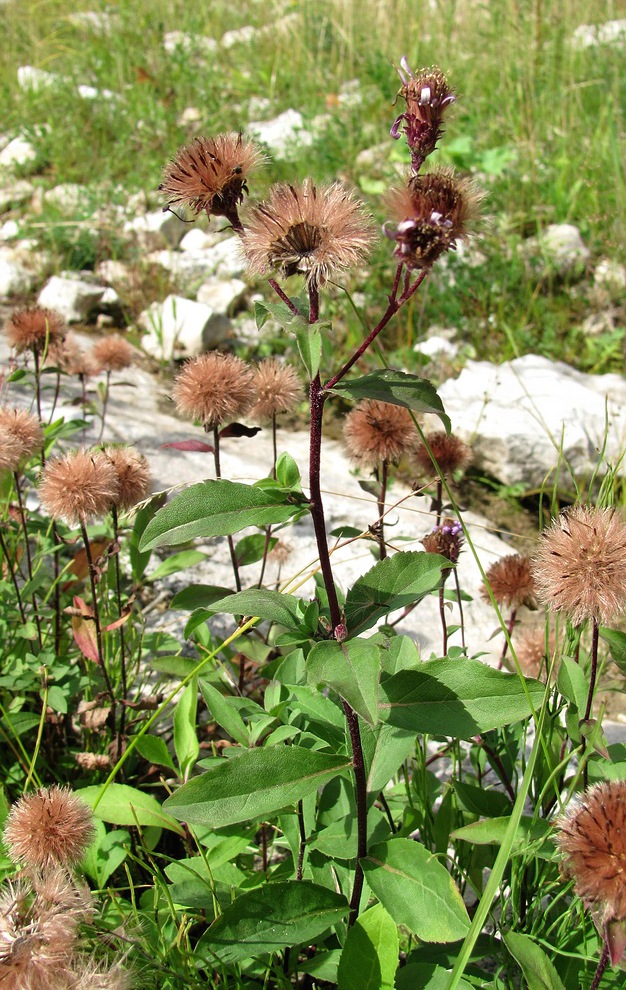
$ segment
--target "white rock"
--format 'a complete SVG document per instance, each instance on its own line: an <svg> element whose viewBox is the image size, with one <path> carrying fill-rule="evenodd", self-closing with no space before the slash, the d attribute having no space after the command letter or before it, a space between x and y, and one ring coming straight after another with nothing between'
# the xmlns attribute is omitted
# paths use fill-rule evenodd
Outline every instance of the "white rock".
<svg viewBox="0 0 626 990"><path fill-rule="evenodd" d="M223 49L228 49L237 44L248 43L259 33L256 27L249 25L241 28L228 31L221 38L221 45Z"/></svg>
<svg viewBox="0 0 626 990"><path fill-rule="evenodd" d="M626 381L618 374L588 375L577 371L560 362L553 362L541 356L530 354L498 366L485 362L469 361L457 379L447 381L438 390L446 411L451 418L453 430L472 443L475 464L508 485L521 484L530 490L559 481L567 490L571 485L570 474L558 452L562 445L563 452L577 480L589 476L597 464L607 425L604 403L608 403L608 431L606 459L616 464L626 448Z"/></svg>
<svg viewBox="0 0 626 990"><path fill-rule="evenodd" d="M272 105L271 100L263 96L254 96L249 99L247 107L248 115L249 118L259 118L267 116L270 113Z"/></svg>
<svg viewBox="0 0 626 990"><path fill-rule="evenodd" d="M184 128L197 125L201 120L202 116L200 109L193 106L189 106L184 109L177 119L177 125L182 128Z"/></svg>
<svg viewBox="0 0 626 990"><path fill-rule="evenodd" d="M595 268L594 277L594 287L604 289L611 294L620 292L626 289L626 266L610 259L605 258L599 261Z"/></svg>
<svg viewBox="0 0 626 990"><path fill-rule="evenodd" d="M270 121L250 121L245 129L248 135L266 145L275 157L288 160L296 156L300 148L311 146L313 139L311 133L304 128L302 115L294 109L288 109Z"/></svg>
<svg viewBox="0 0 626 990"><path fill-rule="evenodd" d="M202 283L197 293L197 301L210 306L213 311L218 314L232 315L235 310L240 307L243 297L247 290L247 284L239 279L231 279L225 280L215 277L211 277Z"/></svg>
<svg viewBox="0 0 626 990"><path fill-rule="evenodd" d="M25 180L17 180L8 185L0 188L0 214L31 199L34 191L34 186L29 182Z"/></svg>
<svg viewBox="0 0 626 990"><path fill-rule="evenodd" d="M19 235L19 224L14 220L7 220L0 228L0 242L4 242L12 240Z"/></svg>
<svg viewBox="0 0 626 990"><path fill-rule="evenodd" d="M337 100L340 106L350 108L360 106L363 100L360 83L359 79L352 79L342 84L339 89Z"/></svg>
<svg viewBox="0 0 626 990"><path fill-rule="evenodd" d="M55 186L51 189L44 192L43 197L44 201L62 211L73 212L87 207L89 199L89 190L83 185L75 183L66 183Z"/></svg>
<svg viewBox="0 0 626 990"><path fill-rule="evenodd" d="M203 230L199 227L194 226L189 229L180 242L179 247L181 251L189 251L194 252L207 250L213 247L224 239L222 234L212 231L208 232Z"/></svg>
<svg viewBox="0 0 626 990"><path fill-rule="evenodd" d="M239 237L233 236L221 241L206 252L210 256L212 268L211 274L215 274L224 278L236 278L245 272L247 265Z"/></svg>
<svg viewBox="0 0 626 990"><path fill-rule="evenodd" d="M17 72L18 85L24 90L30 90L36 92L49 88L55 85L59 82L58 76L41 69L28 65L18 67Z"/></svg>
<svg viewBox="0 0 626 990"><path fill-rule="evenodd" d="M116 99L116 94L112 91L108 89L99 89L90 85L83 84L79 84L77 88L78 95L83 99L94 100L99 99L112 100Z"/></svg>
<svg viewBox="0 0 626 990"><path fill-rule="evenodd" d="M147 246L155 242L164 241L173 247L177 246L184 235L188 230L188 225L171 211L154 211L136 217L124 225L124 230L128 233L132 233L142 245Z"/></svg>
<svg viewBox="0 0 626 990"><path fill-rule="evenodd" d="M590 252L583 242L578 228L570 224L551 224L537 237L528 239L522 246L522 251L535 269L539 264L543 267L545 275L553 273L563 277L582 272L584 264L590 256Z"/></svg>
<svg viewBox="0 0 626 990"><path fill-rule="evenodd" d="M421 342L414 345L413 351L428 357L444 357L453 358L457 356L459 349L458 345L442 337L434 335Z"/></svg>
<svg viewBox="0 0 626 990"><path fill-rule="evenodd" d="M27 139L22 136L18 136L11 141L0 153L0 166L5 167L12 167L27 164L36 159L37 153L33 145Z"/></svg>
<svg viewBox="0 0 626 990"><path fill-rule="evenodd" d="M70 23L77 27L91 30L97 33L106 34L111 32L114 22L113 16L103 11L82 11L68 14L67 19Z"/></svg>
<svg viewBox="0 0 626 990"><path fill-rule="evenodd" d="M572 47L581 50L603 44L619 47L626 43L626 19L610 20L600 25L581 24L574 32L571 39Z"/></svg>
<svg viewBox="0 0 626 990"><path fill-rule="evenodd" d="M105 287L86 280L76 275L68 277L54 276L49 279L39 294L38 304L56 311L61 314L68 323L82 322L100 303L105 292Z"/></svg>
<svg viewBox="0 0 626 990"><path fill-rule="evenodd" d="M96 274L103 282L115 284L125 284L131 279L131 270L128 265L120 261L111 259L100 262L96 269Z"/></svg>
<svg viewBox="0 0 626 990"><path fill-rule="evenodd" d="M237 237L230 237L205 250L190 250L182 251L164 250L153 252L147 255L147 261L160 265L172 274L173 278L185 284L199 283L211 275L218 275L225 278L237 277L245 271L246 263Z"/></svg>
<svg viewBox="0 0 626 990"><path fill-rule="evenodd" d="M180 31L173 31L165 34L163 42L166 53L171 54L178 52L185 54L200 54L207 55L214 54L219 48L218 42L213 38L207 36L197 35Z"/></svg>
<svg viewBox="0 0 626 990"><path fill-rule="evenodd" d="M21 264L19 253L5 247L0 249L0 298L8 298L15 295L31 291L36 281L36 274Z"/></svg>
<svg viewBox="0 0 626 990"><path fill-rule="evenodd" d="M597 313L593 313L586 317L582 325L583 333L587 336L598 336L604 334L610 333L615 330L618 322L617 315L614 310L608 309Z"/></svg>
<svg viewBox="0 0 626 990"><path fill-rule="evenodd" d="M99 308L105 309L117 308L120 304L120 297L114 288L110 286L105 287L98 305Z"/></svg>
<svg viewBox="0 0 626 990"><path fill-rule="evenodd" d="M138 325L148 333L142 338L141 345L148 354L160 360L169 360L175 357L193 357L218 344L227 335L231 323L223 316L215 313L209 306L178 296L170 295L161 303L154 303L139 316Z"/></svg>

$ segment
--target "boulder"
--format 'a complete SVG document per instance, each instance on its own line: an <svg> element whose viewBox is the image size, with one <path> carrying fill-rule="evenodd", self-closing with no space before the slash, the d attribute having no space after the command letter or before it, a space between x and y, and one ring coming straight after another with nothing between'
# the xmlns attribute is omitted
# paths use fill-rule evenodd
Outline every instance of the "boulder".
<svg viewBox="0 0 626 990"><path fill-rule="evenodd" d="M16 180L0 188L0 213L3 213L31 199L33 195L34 189L33 185L29 182L25 180Z"/></svg>
<svg viewBox="0 0 626 990"><path fill-rule="evenodd" d="M626 19L615 19L596 25L581 24L577 27L572 36L571 40L572 46L576 49L582 50L604 44L619 47L626 45Z"/></svg>
<svg viewBox="0 0 626 990"><path fill-rule="evenodd" d="M17 79L19 87L24 90L29 90L35 92L50 88L59 83L59 77L54 74L30 65L24 65L17 68Z"/></svg>
<svg viewBox="0 0 626 990"><path fill-rule="evenodd" d="M83 322L93 310L97 308L105 293L105 287L80 276L80 273L69 273L65 275L51 277L45 285L39 294L38 301L39 305L52 309L61 314L67 323Z"/></svg>
<svg viewBox="0 0 626 990"><path fill-rule="evenodd" d="M279 159L289 160L297 156L299 150L312 144L313 136L304 126L302 115L294 109L288 109L270 121L252 121L247 124L246 131L249 136L266 145L274 156Z"/></svg>
<svg viewBox="0 0 626 990"><path fill-rule="evenodd" d="M177 246L188 229L188 225L173 212L160 210L147 213L136 217L124 225L124 231L134 235L140 246L145 248L156 247L164 242L173 247Z"/></svg>
<svg viewBox="0 0 626 990"><path fill-rule="evenodd" d="M89 203L90 193L86 186L75 183L65 183L56 186L51 189L44 192L43 198L44 202L55 207L65 213L71 213L86 209Z"/></svg>
<svg viewBox="0 0 626 990"><path fill-rule="evenodd" d="M210 306L179 296L170 295L161 303L154 303L139 316L138 325L147 332L140 342L145 352L160 360L170 360L176 358L193 357L209 349L213 348L223 340L230 330L230 322L224 315L216 313Z"/></svg>
<svg viewBox="0 0 626 990"><path fill-rule="evenodd" d="M217 314L231 315L240 307L247 288L246 283L239 279L229 279L225 280L212 276L202 283L197 292L197 301L209 306Z"/></svg>
<svg viewBox="0 0 626 990"><path fill-rule="evenodd" d="M10 141L0 153L0 167L11 168L18 166L29 164L36 159L37 153L33 145L24 136L18 136Z"/></svg>
<svg viewBox="0 0 626 990"><path fill-rule="evenodd" d="M528 238L522 246L522 250L533 273L540 278L552 276L563 278L580 277L583 273L585 264L590 256L590 252L583 242L578 228L570 224L550 224L537 237Z"/></svg>
<svg viewBox="0 0 626 990"><path fill-rule="evenodd" d="M20 252L3 246L0 250L0 298L5 299L17 295L29 292L33 289L36 282L36 274L22 263Z"/></svg>

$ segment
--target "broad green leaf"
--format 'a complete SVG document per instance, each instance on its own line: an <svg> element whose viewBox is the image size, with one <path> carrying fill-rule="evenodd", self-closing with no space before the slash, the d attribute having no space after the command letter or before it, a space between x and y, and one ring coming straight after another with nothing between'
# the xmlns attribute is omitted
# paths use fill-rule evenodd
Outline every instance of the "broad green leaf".
<svg viewBox="0 0 626 990"><path fill-rule="evenodd" d="M152 669L170 676L183 678L190 674L198 664L197 659L176 655L172 656L154 656L149 658L149 664Z"/></svg>
<svg viewBox="0 0 626 990"><path fill-rule="evenodd" d="M622 674L626 674L626 633L606 627L601 627L599 631L602 638L608 645L611 657Z"/></svg>
<svg viewBox="0 0 626 990"><path fill-rule="evenodd" d="M271 537L268 539L265 534L259 533L246 536L239 540L235 547L235 557L239 567L247 566L262 559L265 553L269 553L278 541L278 537Z"/></svg>
<svg viewBox="0 0 626 990"><path fill-rule="evenodd" d="M511 813L511 803L507 795L500 790L490 789L455 780L453 786L458 802L463 809L471 813L484 817L493 818Z"/></svg>
<svg viewBox="0 0 626 990"><path fill-rule="evenodd" d="M397 924L404 925L422 940L429 942L452 942L463 938L469 929L469 919L461 895L448 872L435 856L419 843L406 838L395 838L373 847L362 863L366 879L372 890Z"/></svg>
<svg viewBox="0 0 626 990"><path fill-rule="evenodd" d="M205 933L198 942L196 950L212 959L216 956L224 963L234 963L240 960L275 952L285 947L312 942L347 915L349 908L346 898L332 890L306 881L269 882L258 889L246 892L237 898Z"/></svg>
<svg viewBox="0 0 626 990"><path fill-rule="evenodd" d="M336 984L337 980L337 972L341 954L341 949L332 949L328 951L318 950L315 955L311 958L298 962L298 972L303 973L307 973L314 977L317 981L326 981Z"/></svg>
<svg viewBox="0 0 626 990"><path fill-rule="evenodd" d="M463 840L478 845L501 845L510 822L510 815L483 820L458 828L452 834L453 838ZM544 821L536 821L527 816L522 816L518 825L513 842L513 852L527 853L530 843L541 843L552 831L551 825ZM552 858L552 848L547 851L548 858Z"/></svg>
<svg viewBox="0 0 626 990"><path fill-rule="evenodd" d="M234 706L229 703L230 699L221 694L221 692L207 681L200 679L200 688L213 720L228 732L231 737L245 747L249 746L249 733L241 716Z"/></svg>
<svg viewBox="0 0 626 990"><path fill-rule="evenodd" d="M470 739L474 736L528 718L532 713L531 701L536 711L540 708L545 686L538 681L526 678L524 685L517 675L495 670L478 661L467 659L457 661L444 658L423 663L419 670L402 670L380 684L380 716L382 720L410 731Z"/></svg>
<svg viewBox="0 0 626 990"><path fill-rule="evenodd" d="M312 649L307 660L307 681L314 686L325 684L333 689L369 724L374 725L378 719L378 690L381 662L379 647L367 640L354 638L343 643L328 641L317 643Z"/></svg>
<svg viewBox="0 0 626 990"><path fill-rule="evenodd" d="M96 836L94 841L90 846L82 865L88 875L101 889L105 886L108 880L118 867L123 864L131 848L131 841L129 832L124 829L119 829L107 833L103 822L97 819L95 821Z"/></svg>
<svg viewBox="0 0 626 990"><path fill-rule="evenodd" d="M320 368L323 344L320 324L311 325L303 321L293 325L293 330L299 353L305 369L310 380L314 379Z"/></svg>
<svg viewBox="0 0 626 990"><path fill-rule="evenodd" d="M388 646L381 651L383 671L392 675L402 669L418 669L421 665L421 658L416 644L409 636L403 635L393 636L388 642Z"/></svg>
<svg viewBox="0 0 626 990"><path fill-rule="evenodd" d="M374 730L362 725L361 732L366 765L368 793L376 794L385 787L399 768L414 750L415 746L415 733L386 723L378 723Z"/></svg>
<svg viewBox="0 0 626 990"><path fill-rule="evenodd" d="M297 464L293 457L287 452L283 452L278 457L276 464L276 480L282 488L295 490L301 493L301 475Z"/></svg>
<svg viewBox="0 0 626 990"><path fill-rule="evenodd" d="M347 757L329 755L294 746L281 746L273 748L249 750L234 758L222 760L218 766L183 785L163 804L168 813L183 821L218 828L239 822L265 817L296 802L351 766L351 760Z"/></svg>
<svg viewBox="0 0 626 990"><path fill-rule="evenodd" d="M359 917L348 933L338 968L337 981L339 990L393 990L395 973L398 965L399 942L397 926L381 903L375 905Z"/></svg>
<svg viewBox="0 0 626 990"><path fill-rule="evenodd" d="M178 699L174 711L173 723L174 733L174 745L179 766L181 777L186 780L189 772L199 757L199 744L196 727L197 701L198 688L197 681L197 675L195 675Z"/></svg>
<svg viewBox="0 0 626 990"><path fill-rule="evenodd" d="M206 560L207 556L199 551L190 549L172 555L165 560L153 571L146 575L145 580L153 582L192 566Z"/></svg>
<svg viewBox="0 0 626 990"><path fill-rule="evenodd" d="M287 521L299 508L287 503L283 494L279 492L267 492L260 488L220 479L205 481L181 492L150 521L142 535L139 547L141 551L151 550L159 546L183 543L198 537L204 538L234 534L249 525L262 526Z"/></svg>
<svg viewBox="0 0 626 990"><path fill-rule="evenodd" d="M134 582L138 583L142 580L151 555L150 551L140 552L139 543L146 528L157 512L165 503L166 497L165 493L159 493L137 512L133 528L129 538L129 549L132 575Z"/></svg>
<svg viewBox="0 0 626 990"><path fill-rule="evenodd" d="M249 589L228 596L213 603L211 609L215 612L224 612L235 615L254 616L277 623L293 630L297 630L302 622L302 614L301 599L294 596L266 589Z"/></svg>
<svg viewBox="0 0 626 990"><path fill-rule="evenodd" d="M509 931L502 936L508 949L521 968L529 990L565 990L564 986L554 965L542 948L533 941L529 936Z"/></svg>
<svg viewBox="0 0 626 990"><path fill-rule="evenodd" d="M149 734L145 734L139 738L136 744L136 748L142 757L153 764L165 766L175 771L175 767L165 741L162 737Z"/></svg>
<svg viewBox="0 0 626 990"><path fill-rule="evenodd" d="M326 827L321 829L308 843L308 848L318 850L325 855L337 860L348 860L355 859L357 855L357 844L358 840L356 814L350 813L341 817ZM390 829L386 816L373 806L368 812L367 821L368 846L389 839Z"/></svg>
<svg viewBox="0 0 626 990"><path fill-rule="evenodd" d="M112 783L107 786L94 785L76 790L75 794L93 808L95 817L111 824L130 826L134 825L159 827L168 829L184 835L184 831L174 819L162 809L157 800L151 795L124 784Z"/></svg>
<svg viewBox="0 0 626 990"><path fill-rule="evenodd" d="M588 680L581 666L570 657L562 657L557 678L557 686L562 695L577 708L581 718L585 711L589 686Z"/></svg>
<svg viewBox="0 0 626 990"><path fill-rule="evenodd" d="M350 636L354 636L376 624L379 618L394 610L420 601L440 585L442 569L450 567L450 562L440 555L414 551L403 551L378 562L367 572L359 578L348 592L345 603L345 617Z"/></svg>
<svg viewBox="0 0 626 990"><path fill-rule="evenodd" d="M449 990L451 974L449 970L435 964L415 963L409 963L397 970L395 986L396 990L414 990L418 987L422 990ZM474 985L462 979L455 984L455 990L474 990ZM494 984L480 983L484 990L488 987L495 988Z"/></svg>
<svg viewBox="0 0 626 990"><path fill-rule="evenodd" d="M448 433L450 433L451 425L440 398L431 382L418 376L391 369L383 369L350 381L340 381L329 391L348 395L358 401L365 399L374 399L408 408L418 413L433 413L439 417Z"/></svg>
<svg viewBox="0 0 626 990"><path fill-rule="evenodd" d="M231 589L226 587L201 584L189 585L177 593L172 599L170 605L172 609L194 610L198 608L210 608L213 602L225 597L231 593Z"/></svg>

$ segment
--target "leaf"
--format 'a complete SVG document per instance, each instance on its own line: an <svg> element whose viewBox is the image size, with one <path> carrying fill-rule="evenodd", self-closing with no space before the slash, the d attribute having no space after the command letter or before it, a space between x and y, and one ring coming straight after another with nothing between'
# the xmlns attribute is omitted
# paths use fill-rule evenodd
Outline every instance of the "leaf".
<svg viewBox="0 0 626 990"><path fill-rule="evenodd" d="M545 686L536 680L524 679L525 685L517 675L495 670L476 660L466 659L459 661L444 658L423 663L420 670L403 670L382 682L380 690L380 718L391 724L416 732L470 739L475 736L529 717L532 713L531 701L536 711L541 705Z"/></svg>
<svg viewBox="0 0 626 990"><path fill-rule="evenodd" d="M291 455L286 452L282 452L279 456L276 463L276 480L282 488L289 489L301 492L301 476L297 464Z"/></svg>
<svg viewBox="0 0 626 990"><path fill-rule="evenodd" d="M163 737L147 734L145 734L138 739L136 745L137 750L143 758L153 764L167 767L175 772L175 767L173 761Z"/></svg>
<svg viewBox="0 0 626 990"><path fill-rule="evenodd" d="M542 948L533 941L529 936L512 932L505 932L502 937L509 951L521 968L529 990L565 990L564 986L555 967Z"/></svg>
<svg viewBox="0 0 626 990"><path fill-rule="evenodd" d="M170 603L170 607L174 609L193 610L200 608L210 608L213 602L225 597L231 593L231 589L225 587L200 584L195 585L190 585L175 594Z"/></svg>
<svg viewBox="0 0 626 990"><path fill-rule="evenodd" d="M172 555L165 560L153 571L145 577L146 581L154 582L175 573L199 563L207 559L206 555L196 550L188 549Z"/></svg>
<svg viewBox="0 0 626 990"><path fill-rule="evenodd" d="M448 872L435 856L419 843L407 838L395 838L374 846L362 863L366 879L372 890L397 924L405 925L424 942L452 942L463 938L469 929L469 919L461 895Z"/></svg>
<svg viewBox="0 0 626 990"><path fill-rule="evenodd" d="M211 610L215 612L225 612L229 614L256 617L274 622L293 630L298 630L302 622L301 607L301 600L293 596L266 589L249 589L218 600L212 604Z"/></svg>
<svg viewBox="0 0 626 990"><path fill-rule="evenodd" d="M173 723L174 731L174 745L179 766L181 777L186 780L189 772L199 757L199 744L196 728L197 698L198 689L197 682L197 676L194 676L178 699L174 711Z"/></svg>
<svg viewBox="0 0 626 990"><path fill-rule="evenodd" d="M120 829L107 833L103 822L97 819L95 820L96 838L89 848L82 866L90 877L94 880L98 887L103 888L113 873L125 861L131 846L130 834L124 829Z"/></svg>
<svg viewBox="0 0 626 990"><path fill-rule="evenodd" d="M235 438L244 437L251 438L261 431L261 427L250 427L234 421L219 431L219 438Z"/></svg>
<svg viewBox="0 0 626 990"><path fill-rule="evenodd" d="M198 663L197 659L194 659L177 655L168 655L164 656L153 656L149 658L150 667L154 670L171 676L183 678L192 672Z"/></svg>
<svg viewBox="0 0 626 990"><path fill-rule="evenodd" d="M605 627L601 627L599 630L600 635L604 641L608 644L611 657L622 674L626 674L626 633Z"/></svg>
<svg viewBox="0 0 626 990"><path fill-rule="evenodd" d="M205 680L200 680L200 688L213 720L228 732L235 741L246 747L250 744L248 731L245 724L238 711L229 703L230 699L221 694L217 689Z"/></svg>
<svg viewBox="0 0 626 990"><path fill-rule="evenodd" d="M374 730L370 730L367 726L362 727L362 738L366 763L368 793L376 794L385 787L402 764L415 749L415 733L401 729L391 725L379 722Z"/></svg>
<svg viewBox="0 0 626 990"><path fill-rule="evenodd" d="M448 434L451 430L451 425L440 398L431 382L418 376L391 369L383 369L349 381L340 381L329 390L330 394L337 392L348 395L358 401L369 398L405 407L419 413L431 413L437 415L442 422Z"/></svg>
<svg viewBox="0 0 626 990"><path fill-rule="evenodd" d="M350 813L343 816L318 832L308 843L308 848L317 850L333 860L356 860L358 849L358 825L355 814ZM390 834L389 822L384 814L373 806L368 812L367 819L367 830L368 846L389 838Z"/></svg>
<svg viewBox="0 0 626 990"><path fill-rule="evenodd" d="M355 638L346 642L326 641L315 644L308 657L306 670L308 683L317 686L324 684L332 688L367 722L373 726L378 720L378 688L381 664L380 648L367 640Z"/></svg>
<svg viewBox="0 0 626 990"><path fill-rule="evenodd" d="M180 820L215 828L264 817L296 802L351 766L349 757L324 754L294 746L278 746L270 749L259 748L246 751L234 758L224 759L213 769L191 780L179 788L164 804L166 810Z"/></svg>
<svg viewBox="0 0 626 990"><path fill-rule="evenodd" d="M254 563L262 559L265 553L271 551L278 541L278 537L270 537L269 540L265 534L251 534L240 539L235 547L235 555L238 567L242 567Z"/></svg>
<svg viewBox="0 0 626 990"><path fill-rule="evenodd" d="M414 551L406 551L397 553L377 563L367 572L359 578L348 592L345 603L345 615L349 634L353 636L371 627L383 616L394 610L420 601L440 584L442 570L451 566L449 561L440 555Z"/></svg>
<svg viewBox="0 0 626 990"><path fill-rule="evenodd" d="M501 845L505 838L505 834L510 822L510 816L502 816L472 823L457 829L452 833L452 837L478 845ZM522 816L514 836L512 849L514 853L527 854L529 843L540 843L552 832L552 826L544 821L536 821L527 816ZM548 855L552 856L552 849Z"/></svg>
<svg viewBox="0 0 626 990"><path fill-rule="evenodd" d="M337 978L338 990L393 990L395 973L398 966L399 940L396 924L381 903L375 905L360 916L349 930L342 953L338 969Z"/></svg>
<svg viewBox="0 0 626 990"><path fill-rule="evenodd" d="M157 513L147 526L140 540L140 550L145 551L164 545L183 543L191 539L230 535L250 525L262 526L286 521L298 510L297 506L286 503L284 494L280 492L269 492L257 487L220 479L203 482L183 491Z"/></svg>
<svg viewBox="0 0 626 990"><path fill-rule="evenodd" d="M74 596L73 601L74 609L78 610L80 614L72 614L71 621L73 638L82 655L98 665L100 664L100 658L98 650L94 619L91 611L80 597Z"/></svg>
<svg viewBox="0 0 626 990"><path fill-rule="evenodd" d="M172 817L165 812L154 797L125 784L112 783L107 786L94 785L76 790L75 794L93 808L95 817L111 824L130 826L134 825L163 827L184 836L184 831Z"/></svg>
<svg viewBox="0 0 626 990"><path fill-rule="evenodd" d="M205 442L195 439L191 439L184 441L172 442L159 445L161 449L170 448L183 451L190 451L212 453L214 448Z"/></svg>
<svg viewBox="0 0 626 990"><path fill-rule="evenodd" d="M133 529L129 539L129 548L133 581L137 583L141 581L150 558L151 552L140 552L139 543L146 528L157 512L165 503L166 497L165 493L159 493L137 512Z"/></svg>
<svg viewBox="0 0 626 990"><path fill-rule="evenodd" d="M346 897L309 881L270 882L260 888L246 892L235 899L200 939L196 951L205 952L211 960L216 956L224 963L234 963L240 960L275 952L286 947L312 942L347 915L349 907Z"/></svg>

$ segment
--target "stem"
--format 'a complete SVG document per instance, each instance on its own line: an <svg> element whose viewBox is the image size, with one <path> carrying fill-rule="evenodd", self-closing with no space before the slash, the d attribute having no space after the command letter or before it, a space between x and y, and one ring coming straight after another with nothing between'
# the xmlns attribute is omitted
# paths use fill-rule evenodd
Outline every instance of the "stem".
<svg viewBox="0 0 626 990"><path fill-rule="evenodd" d="M277 451L277 445L276 414L275 411L272 415L272 434L273 456L273 463L271 476L275 481L276 477Z"/></svg>
<svg viewBox="0 0 626 990"><path fill-rule="evenodd" d="M41 401L40 377L41 373L38 348L34 345L33 350L35 373L35 384L36 404L39 421L42 422Z"/></svg>
<svg viewBox="0 0 626 990"><path fill-rule="evenodd" d="M590 718L597 675L598 652L599 640L599 628L597 620L594 618L592 628L591 661L590 681L585 712L583 718L583 722L587 722ZM588 784L588 769L586 761L583 770L583 783L586 791ZM583 734L581 752L581 761L585 753L587 740Z"/></svg>
<svg viewBox="0 0 626 990"><path fill-rule="evenodd" d="M320 469L323 409L325 398L318 373L310 383L310 408L311 412L310 429L310 502L309 506L314 526L320 566L329 603L332 628L334 630L340 625L342 618L337 596L328 549L320 484Z"/></svg>
<svg viewBox="0 0 626 990"><path fill-rule="evenodd" d="M263 581L266 568L272 529L270 524L265 530L265 541L260 574L257 587L260 589L263 585Z"/></svg>
<svg viewBox="0 0 626 990"><path fill-rule="evenodd" d="M498 670L502 669L507 652L509 640L514 630L516 621L517 609L514 608L511 612L507 625L508 637L506 635L498 665Z"/></svg>
<svg viewBox="0 0 626 990"><path fill-rule="evenodd" d="M117 507L113 504L112 511L114 546L118 549L114 556L115 564L116 597L118 618L122 618L121 575L119 556L119 533ZM120 645L120 662L123 702L127 700L128 691L126 659L124 625L120 625L119 629ZM123 703L121 711L118 738L118 751L121 752L121 742L125 731L126 707Z"/></svg>
<svg viewBox="0 0 626 990"><path fill-rule="evenodd" d="M97 651L107 690L111 700L112 718L113 727L115 725L116 706L114 693L108 672L105 663L103 648L96 580L96 571L85 523L81 520L80 526L88 564L92 597L93 616L96 634Z"/></svg>
<svg viewBox="0 0 626 990"><path fill-rule="evenodd" d="M392 817L390 808L386 799L383 792L381 791L378 797L378 799L382 806L388 820L392 834L396 833L397 829Z"/></svg>
<svg viewBox="0 0 626 990"><path fill-rule="evenodd" d="M5 557L8 571L9 571L14 588L19 611L23 624L26 624L26 617L21 596L16 574L10 558L3 532L0 526L0 547Z"/></svg>
<svg viewBox="0 0 626 990"><path fill-rule="evenodd" d="M267 282L294 315L298 316L302 315L297 308L274 279L270 278Z"/></svg>
<svg viewBox="0 0 626 990"><path fill-rule="evenodd" d="M55 654L59 656L61 636L61 616L60 589L59 585L60 569L59 552L53 553L54 562L53 566L54 574L54 599L55 621ZM53 540L55 547L59 546L61 542L58 532L56 521L52 521L52 530Z"/></svg>
<svg viewBox="0 0 626 990"><path fill-rule="evenodd" d="M462 649L466 649L465 632L463 607L462 605L460 584L458 574L457 568L453 567L453 572L457 596L457 600L460 617L460 628Z"/></svg>
<svg viewBox="0 0 626 990"><path fill-rule="evenodd" d="M515 804L516 798L515 791L510 780L500 757L498 753L484 741L483 737L479 735L475 737L475 741L484 749L487 754L492 767L496 769L503 785L512 804Z"/></svg>
<svg viewBox="0 0 626 990"><path fill-rule="evenodd" d="M609 960L609 950L608 945L605 940L599 963L591 985L590 986L589 990L598 990L599 985Z"/></svg>
<svg viewBox="0 0 626 990"><path fill-rule="evenodd" d="M217 479L221 479L220 446L219 428L218 424L213 424L213 446L215 471ZM237 593L241 591L241 584L234 543L232 536L228 535L227 539L233 571L236 589Z"/></svg>
<svg viewBox="0 0 626 990"><path fill-rule="evenodd" d="M388 478L388 461L384 458L382 465L380 483L380 493L377 501L379 517L378 522L378 533L380 560L385 559L387 555L384 537L384 518L386 497Z"/></svg>
<svg viewBox="0 0 626 990"><path fill-rule="evenodd" d="M301 799L297 806L297 812L300 836L300 841L296 874L296 879L300 881L303 879L303 865L306 843L306 835L303 810L303 803Z"/></svg>
<svg viewBox="0 0 626 990"><path fill-rule="evenodd" d="M49 425L52 421L56 407L59 397L60 391L61 375L60 370L57 369L56 377L55 388L50 415L48 422Z"/></svg>
<svg viewBox="0 0 626 990"><path fill-rule="evenodd" d="M443 495L443 487L441 478L438 476L436 484L436 494L433 507L436 511L436 527L440 526L442 517Z"/></svg>
<svg viewBox="0 0 626 990"><path fill-rule="evenodd" d="M14 479L18 503L21 524L24 536L25 553L26 557L28 578L31 583L33 578L32 560L28 536L25 511L21 491L18 472L14 472ZM36 596L32 591L31 597L40 651L43 645L41 625Z"/></svg>
<svg viewBox="0 0 626 990"><path fill-rule="evenodd" d="M352 927L358 916L363 886L364 876L361 860L367 855L367 782L364 763L358 716L346 701L342 701L350 735L353 755L353 767L355 779L355 789L357 816L357 856L354 881L350 903L350 915L348 926Z"/></svg>
<svg viewBox="0 0 626 990"><path fill-rule="evenodd" d="M105 426L105 420L109 396L110 382L110 378L111 374L110 370L107 370L106 375L106 380L105 391L102 403L101 418L101 426L98 438L97 443L101 442L103 437Z"/></svg>
<svg viewBox="0 0 626 990"><path fill-rule="evenodd" d="M439 609L442 627L443 643L443 648L442 656L446 657L447 651L448 635L446 618L445 613L444 586L443 581L438 593Z"/></svg>

